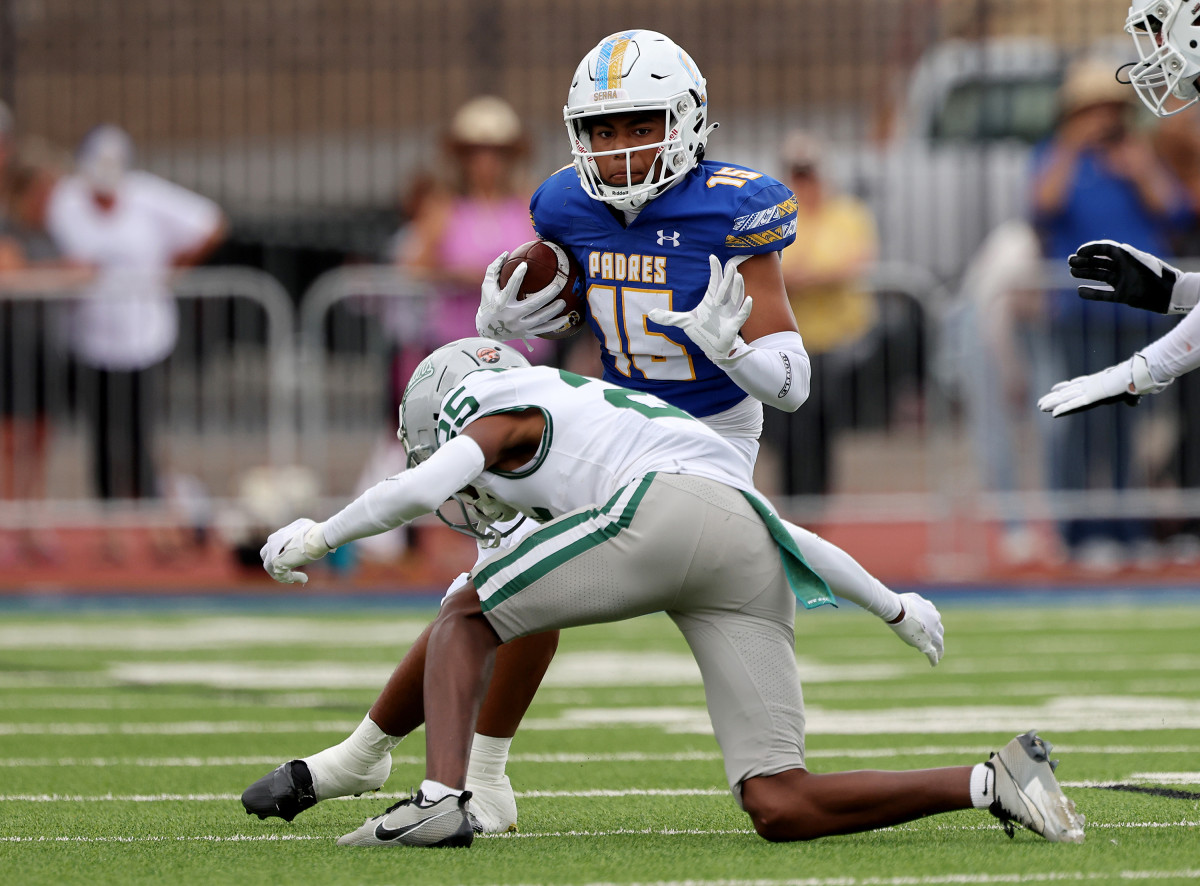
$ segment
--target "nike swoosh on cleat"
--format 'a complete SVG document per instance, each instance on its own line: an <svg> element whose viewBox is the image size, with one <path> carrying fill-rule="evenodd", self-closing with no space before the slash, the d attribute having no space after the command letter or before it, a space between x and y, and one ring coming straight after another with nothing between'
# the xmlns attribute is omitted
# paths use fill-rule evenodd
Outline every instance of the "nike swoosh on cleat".
<svg viewBox="0 0 1200 886"><path fill-rule="evenodd" d="M404 836L419 829L423 826L452 813L448 811L397 829L388 829L382 821L375 827L375 834L377 838L383 841L391 841L399 839Z"/></svg>

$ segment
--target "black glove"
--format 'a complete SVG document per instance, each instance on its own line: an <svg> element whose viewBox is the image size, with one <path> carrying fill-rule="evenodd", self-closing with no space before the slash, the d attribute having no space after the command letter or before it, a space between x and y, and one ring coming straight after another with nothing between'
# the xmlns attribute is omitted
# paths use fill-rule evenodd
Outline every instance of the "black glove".
<svg viewBox="0 0 1200 886"><path fill-rule="evenodd" d="M1078 287L1079 295L1084 299L1108 302L1119 302L1138 308L1164 314L1169 312L1174 286L1180 274L1178 270L1154 256L1125 244L1107 240L1083 243L1068 260L1071 276L1086 280L1093 280L1110 285L1112 290L1082 285Z"/></svg>

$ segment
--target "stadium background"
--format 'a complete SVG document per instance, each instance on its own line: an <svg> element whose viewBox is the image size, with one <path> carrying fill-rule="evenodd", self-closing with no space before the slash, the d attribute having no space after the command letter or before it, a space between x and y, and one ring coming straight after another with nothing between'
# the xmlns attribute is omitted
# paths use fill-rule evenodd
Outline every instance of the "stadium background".
<svg viewBox="0 0 1200 886"><path fill-rule="evenodd" d="M983 493L964 425L955 368L940 358L964 263L989 229L1020 206L1020 173L1030 145L1053 121L1053 92L1066 61L1085 51L1133 57L1122 29L1126 0L786 0L581 4L530 0L407 2L376 0L277 0L250 4L221 0L15 0L0 4L0 96L13 110L21 136L64 162L85 131L105 121L126 127L138 148L138 165L215 199L232 218L231 237L203 269L179 286L185 317L197 320L173 357L165 458L200 491L184 502L109 509L88 497L76 404L55 390L50 397L57 428L47 471L47 500L3 502L0 520L8 530L35 523L58 531L66 550L51 563L12 562L0 584L19 593L62 587L130 588L231 587L264 579L238 565L235 548L253 551L270 518L247 514L256 480L321 513L353 493L361 467L388 431L382 409L387 346L373 304L421 297L420 287L379 265L400 220L399 199L415 175L439 169L440 138L454 109L480 92L501 95L517 109L532 139L529 177L533 183L568 161L560 111L574 66L598 38L626 26L662 29L690 51L708 80L711 118L722 122L709 153L779 174L778 147L787 131L802 125L830 143L832 169L842 185L868 199L880 219L883 261L875 280L888 333L886 352L865 383L856 421L839 443L837 484L827 501L787 501L788 510L847 547L886 581L1051 584L1098 580L1060 562L1007 563L997 554L997 515L1015 507L1045 527L1054 515L1130 511L1178 524L1200 514L1194 494L1150 477L1134 495L1050 495L1041 487L1032 427L1020 452L1024 490L1008 497ZM466 550L433 526L392 561L343 560L333 586L426 589L458 571ZM189 522L210 530L200 551L184 562L96 563L89 546L95 526L116 521L134 534L155 521ZM1136 585L1179 581L1195 573L1195 560L1165 557L1098 579ZM986 98L1024 58L1041 78L1016 102ZM917 77L940 52L956 48L941 81ZM1164 396L1158 428L1179 434L1177 404ZM952 88L960 101L950 119L931 110ZM5 297L29 297L23 280L6 282Z"/></svg>

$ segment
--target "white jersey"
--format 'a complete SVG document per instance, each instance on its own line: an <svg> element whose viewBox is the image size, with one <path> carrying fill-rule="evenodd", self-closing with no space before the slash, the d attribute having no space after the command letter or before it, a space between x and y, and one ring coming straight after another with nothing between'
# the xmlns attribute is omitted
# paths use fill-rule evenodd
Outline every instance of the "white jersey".
<svg viewBox="0 0 1200 886"><path fill-rule="evenodd" d="M653 395L547 367L473 371L443 400L438 430L439 445L460 434L472 422L487 415L536 409L544 416L546 427L538 451L517 471L486 470L472 485L541 522L581 508L602 504L630 481L655 471L702 476L750 493L753 489L751 465L737 449L702 422Z"/></svg>

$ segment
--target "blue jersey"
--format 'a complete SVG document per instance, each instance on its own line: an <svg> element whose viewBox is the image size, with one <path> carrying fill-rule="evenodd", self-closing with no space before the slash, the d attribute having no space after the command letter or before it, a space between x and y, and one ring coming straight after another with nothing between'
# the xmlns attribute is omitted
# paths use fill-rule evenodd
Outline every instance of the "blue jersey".
<svg viewBox="0 0 1200 886"><path fill-rule="evenodd" d="M748 396L679 329L650 322L645 315L656 307L680 312L693 310L705 295L709 280L709 254L716 255L724 265L732 256L779 251L796 239L796 202L793 193L779 181L744 167L706 160L690 171L684 180L646 204L628 227L607 205L589 197L581 188L574 167L566 167L546 180L531 198L531 214L536 233L568 249L585 273L588 321L601 343L605 381L651 393L696 416L708 416L730 408Z"/></svg>

